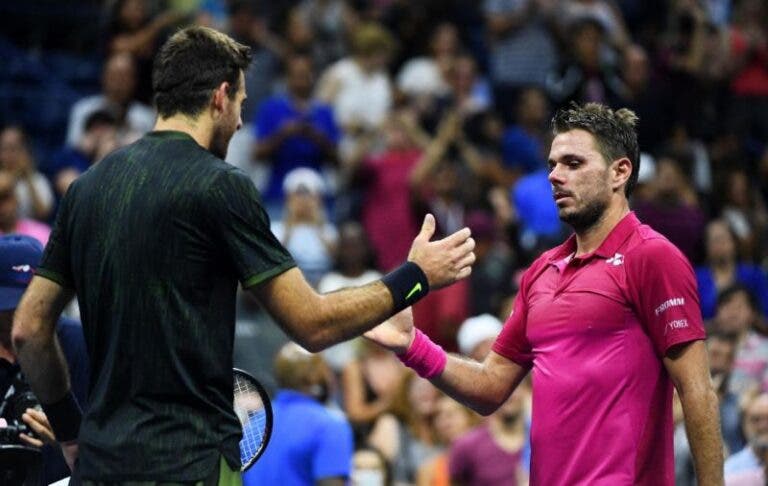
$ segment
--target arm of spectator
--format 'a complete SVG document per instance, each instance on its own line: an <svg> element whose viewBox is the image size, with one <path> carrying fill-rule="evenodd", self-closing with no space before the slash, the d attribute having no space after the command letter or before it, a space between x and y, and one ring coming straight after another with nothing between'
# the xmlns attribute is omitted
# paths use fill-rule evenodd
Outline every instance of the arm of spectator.
<svg viewBox="0 0 768 486"><path fill-rule="evenodd" d="M383 394L371 402L367 402L365 398L365 390L363 373L361 367L361 363L357 360L353 360L344 367L342 374L342 383L344 408L350 421L354 423L361 424L372 422L389 408L394 397L394 390L388 394Z"/></svg>
<svg viewBox="0 0 768 486"><path fill-rule="evenodd" d="M438 128L437 135L427 147L424 153L411 172L409 177L409 181L412 188L416 188L422 185L422 184L442 160L452 142L456 137L460 129L461 119L458 113L454 112L447 115L441 122Z"/></svg>
<svg viewBox="0 0 768 486"><path fill-rule="evenodd" d="M326 161L335 164L339 162L337 147L336 143L321 130L310 123L306 123L303 127L303 133L308 138L322 151Z"/></svg>
<svg viewBox="0 0 768 486"><path fill-rule="evenodd" d="M148 25L136 32L117 35L113 39L110 46L111 52L127 52L135 56L137 56L147 50L152 48L155 41L160 33L166 28L172 25L182 19L184 15L176 11L168 10L156 16Z"/></svg>
<svg viewBox="0 0 768 486"><path fill-rule="evenodd" d="M444 371L430 380L435 386L459 402L483 415L489 415L505 402L529 370L492 350L482 363L462 356L448 355ZM396 353L402 354L410 347L415 335L412 312L409 307L365 334L368 339Z"/></svg>
<svg viewBox="0 0 768 486"><path fill-rule="evenodd" d="M255 155L256 159L264 161L269 161L273 155L289 137L294 136L300 133L302 129L302 124L296 120L291 120L283 123L279 128L271 134L258 140L255 147Z"/></svg>
<svg viewBox="0 0 768 486"><path fill-rule="evenodd" d="M31 166L22 172L20 176L20 182L27 185L32 205L32 210L34 219L45 221L47 220L52 210L53 196L47 181L42 176L38 176Z"/></svg>
<svg viewBox="0 0 768 486"><path fill-rule="evenodd" d="M249 288L292 339L309 351L316 352L329 346L361 334L391 316L394 303L388 287L380 280L364 286L349 288L323 295L316 293L304 278L300 270L293 268ZM474 241L470 237L470 230L465 228L441 240L429 241L435 230L435 219L430 215L426 218L420 233L415 239L407 259L417 264L425 274L431 289L437 289L469 276L474 258Z"/></svg>
<svg viewBox="0 0 768 486"><path fill-rule="evenodd" d="M684 413L686 430L694 462L698 484L707 485L723 485L723 449L719 421L718 398L712 386L707 359L707 352L705 342L700 340L680 345L670 350L664 360L664 364L677 389Z"/></svg>
<svg viewBox="0 0 768 486"><path fill-rule="evenodd" d="M368 437L368 443L372 446L379 450L390 463L394 462L397 457L401 453L400 430L398 419L393 415L389 413L385 413L377 418Z"/></svg>
<svg viewBox="0 0 768 486"><path fill-rule="evenodd" d="M34 447L41 447L46 444L52 445L56 445L56 439L51 426L48 421L47 416L41 411L29 408L25 412L22 416L23 422L36 434L37 438L22 433L19 436L22 441Z"/></svg>

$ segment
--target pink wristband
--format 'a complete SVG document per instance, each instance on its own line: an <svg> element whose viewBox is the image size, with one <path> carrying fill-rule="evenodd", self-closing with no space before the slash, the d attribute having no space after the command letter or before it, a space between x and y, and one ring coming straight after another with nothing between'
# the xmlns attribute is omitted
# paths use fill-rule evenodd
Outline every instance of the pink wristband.
<svg viewBox="0 0 768 486"><path fill-rule="evenodd" d="M406 352L398 357L403 364L412 369L422 378L430 379L442 373L447 363L447 356L444 350L440 346L433 342L421 330L415 329L415 338Z"/></svg>

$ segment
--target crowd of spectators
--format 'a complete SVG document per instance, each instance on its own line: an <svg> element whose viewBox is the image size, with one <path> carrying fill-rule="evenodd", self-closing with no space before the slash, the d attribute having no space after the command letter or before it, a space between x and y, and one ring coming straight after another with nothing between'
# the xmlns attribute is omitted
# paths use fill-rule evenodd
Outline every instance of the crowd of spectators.
<svg viewBox="0 0 768 486"><path fill-rule="evenodd" d="M151 65L160 43L179 26L196 23L220 29L253 48L254 58L245 78L248 97L243 110L244 126L231 143L228 160L246 171L260 190L276 236L290 250L310 283L325 292L374 280L403 260L426 212L436 215L439 236L469 225L477 242L477 261L470 279L433 293L415 306L416 325L448 350L482 357L509 312L521 272L541 251L563 240L569 231L557 218L546 168L552 112L572 102L599 102L637 112L642 163L632 206L640 219L676 243L696 270L703 315L707 323L712 374L718 387L727 453L726 472L741 480L762 472L768 453L768 194L768 4L763 0L421 0L252 0L113 0L104 4L100 43L101 89L71 104L58 149L39 151L35 132L22 125L30 114L0 113L0 234L25 233L46 242L59 200L73 180L112 150L132 142L153 127ZM355 440L353 477L386 479L397 484L487 484L503 476L506 484L526 484L529 393L524 385L496 415L482 421L403 369L393 357L359 340L326 350L328 403L345 414ZM675 435L678 483L694 484L683 433Z"/></svg>

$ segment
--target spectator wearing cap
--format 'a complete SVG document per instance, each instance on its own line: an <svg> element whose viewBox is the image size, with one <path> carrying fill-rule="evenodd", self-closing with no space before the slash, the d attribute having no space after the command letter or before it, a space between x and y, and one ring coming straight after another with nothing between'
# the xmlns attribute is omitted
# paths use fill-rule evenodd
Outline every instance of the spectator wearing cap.
<svg viewBox="0 0 768 486"><path fill-rule="evenodd" d="M273 233L292 255L308 282L315 288L319 280L331 269L338 237L338 233L334 225L327 221L322 197L326 190L325 184L320 174L310 168L299 168L287 173L283 183L283 189L286 195L286 201L282 220L274 223L272 227Z"/></svg>
<svg viewBox="0 0 768 486"><path fill-rule="evenodd" d="M13 233L26 235L34 238L44 245L46 244L50 235L50 229L47 225L31 219L20 217L19 212L19 203L16 191L17 179L12 173L6 170L0 169L0 235Z"/></svg>
<svg viewBox="0 0 768 486"><path fill-rule="evenodd" d="M457 340L460 352L465 355L475 360L480 361L484 360L497 336L502 330L503 326L500 320L491 314L484 314L472 317L465 320L460 327L457 336Z"/></svg>
<svg viewBox="0 0 768 486"><path fill-rule="evenodd" d="M287 92L267 99L259 108L254 123L256 140L255 157L269 164L271 171L270 179L263 195L264 200L268 207L282 201L284 179L289 172L300 167L306 167L319 171L327 164L335 164L337 160L337 145L340 135L331 107L313 98L314 74L311 58L305 55L294 55L286 61L285 76Z"/></svg>
<svg viewBox="0 0 768 486"><path fill-rule="evenodd" d="M13 314L42 257L43 245L37 240L28 236L13 234L0 237L0 397L4 397L13 379L20 371L14 349L11 344L11 331ZM81 406L86 406L89 378L89 370L88 357L81 324L68 318L60 318L56 326L56 334L68 366L72 389ZM42 459L45 483L46 485L70 475L70 471L47 421L45 414L37 410L28 409L23 417L24 422L35 432L36 436L22 438L25 444L42 449Z"/></svg>

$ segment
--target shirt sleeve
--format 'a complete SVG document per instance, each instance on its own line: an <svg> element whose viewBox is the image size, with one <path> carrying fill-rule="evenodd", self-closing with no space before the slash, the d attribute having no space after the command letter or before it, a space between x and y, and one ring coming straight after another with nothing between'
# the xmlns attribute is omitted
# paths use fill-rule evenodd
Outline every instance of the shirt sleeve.
<svg viewBox="0 0 768 486"><path fill-rule="evenodd" d="M512 312L505 323L503 328L492 347L493 351L507 358L521 366L527 368L532 367L533 357L532 349L526 335L527 306L525 300L525 285L524 282L515 298Z"/></svg>
<svg viewBox="0 0 768 486"><path fill-rule="evenodd" d="M317 448L313 458L312 467L313 477L316 481L322 479L336 477L349 477L354 446L352 430L348 422L340 417L335 417L326 426L318 439Z"/></svg>
<svg viewBox="0 0 768 486"><path fill-rule="evenodd" d="M706 338L706 334L702 320L696 281L693 270L685 256L672 243L660 238L643 241L637 253L626 257L628 283L636 311L640 320L650 337L659 356L664 356L670 348L676 345Z"/></svg>
<svg viewBox="0 0 768 486"><path fill-rule="evenodd" d="M222 173L214 182L209 192L210 202L210 222L216 230L226 253L230 259L244 288L259 284L274 277L296 265L292 257L270 230L269 218L260 203L260 198L257 190L247 175L238 169L233 168Z"/></svg>
<svg viewBox="0 0 768 486"><path fill-rule="evenodd" d="M49 237L41 262L36 271L36 275L46 278L68 288L74 288L71 264L71 259L69 231L71 207L77 185L76 181L65 194L61 202L52 231Z"/></svg>

